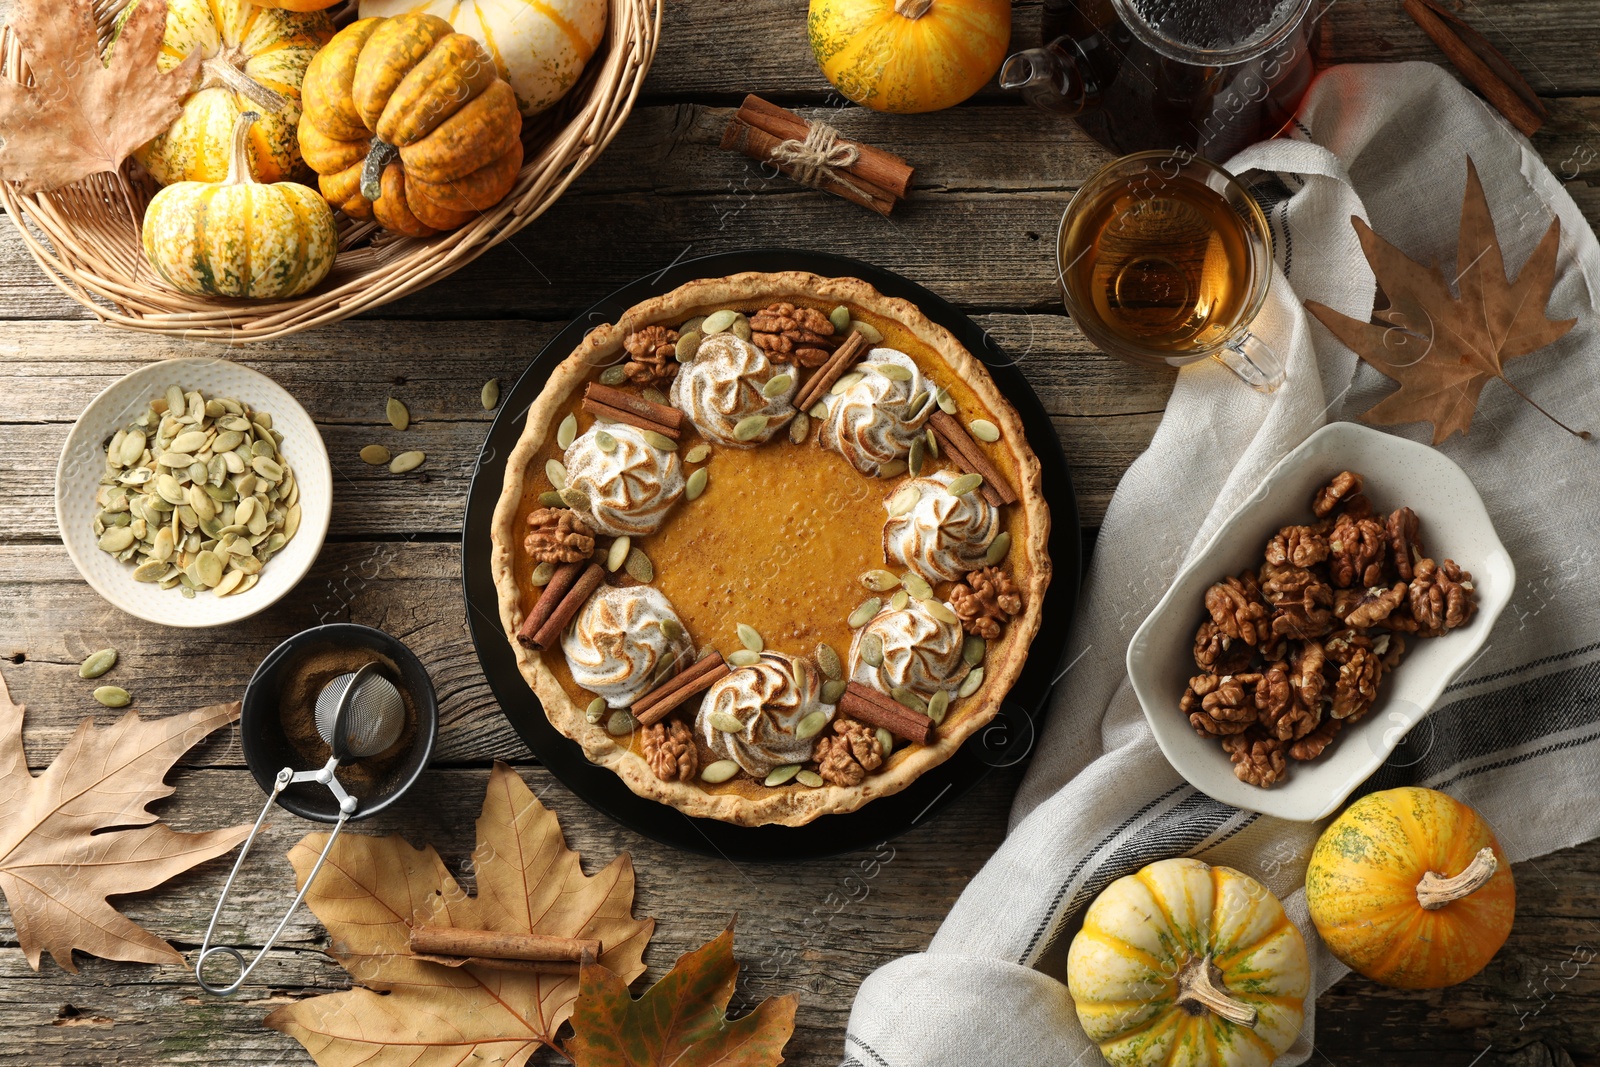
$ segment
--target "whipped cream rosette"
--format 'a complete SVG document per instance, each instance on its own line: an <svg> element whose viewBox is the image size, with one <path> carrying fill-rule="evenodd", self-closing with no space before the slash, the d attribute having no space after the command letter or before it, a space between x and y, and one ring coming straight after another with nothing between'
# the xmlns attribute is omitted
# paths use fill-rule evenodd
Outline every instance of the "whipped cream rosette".
<svg viewBox="0 0 1600 1067"><path fill-rule="evenodd" d="M830 722L835 708L820 701L821 679L818 669L799 657L768 651L753 665L738 668L707 689L696 719L696 733L719 759L731 759L752 776L763 778L775 767L806 762L812 757L817 735L803 739L794 736L800 723L813 712L822 711ZM742 724L737 731L721 728L735 722ZM796 663L801 664L797 684Z"/></svg>
<svg viewBox="0 0 1600 1067"><path fill-rule="evenodd" d="M668 598L654 587L641 585L628 587L601 586L584 605L561 636L561 646L575 684L603 698L612 709L630 706L642 695L695 662L694 647L680 619Z"/></svg>
<svg viewBox="0 0 1600 1067"><path fill-rule="evenodd" d="M913 599L902 609L886 608L857 630L849 650L848 671L851 680L890 695L897 687L904 687L926 699L938 690L956 690L969 671L962 654L965 635L959 622L934 618L922 601ZM862 655L862 645L870 640L881 642L881 664L875 665Z"/></svg>
<svg viewBox="0 0 1600 1067"><path fill-rule="evenodd" d="M641 536L655 532L684 491L685 484L682 463L677 452L659 449L647 443L641 431L626 423L596 424L570 444L564 454L568 488L580 490L588 497L589 509L581 513L598 531L613 536ZM603 448L601 434L607 434L614 447Z"/></svg>
<svg viewBox="0 0 1600 1067"><path fill-rule="evenodd" d="M985 565L987 551L1000 530L1000 511L985 501L976 489L957 497L946 489L956 476L948 471L938 471L931 475L906 482L885 504L886 508L913 489L919 494L908 512L898 516L892 514L885 523L883 540L886 559L906 566L931 583L961 580L968 572Z"/></svg>
<svg viewBox="0 0 1600 1067"><path fill-rule="evenodd" d="M873 348L851 372L860 376L840 394L823 397L827 412L819 431L818 442L824 447L840 453L861 473L876 478L883 467L908 455L914 440L923 435L925 424L934 407L938 386L924 376L913 360L904 353L889 347Z"/></svg>
<svg viewBox="0 0 1600 1067"><path fill-rule="evenodd" d="M730 333L717 333L704 339L692 360L680 366L671 388L670 402L684 412L702 436L715 443L735 448L753 448L767 440L796 413L791 403L799 388L797 369L770 361L764 351ZM768 424L757 432L735 435L741 423L755 416L764 416ZM768 397L769 383L781 376L788 376L789 384Z"/></svg>

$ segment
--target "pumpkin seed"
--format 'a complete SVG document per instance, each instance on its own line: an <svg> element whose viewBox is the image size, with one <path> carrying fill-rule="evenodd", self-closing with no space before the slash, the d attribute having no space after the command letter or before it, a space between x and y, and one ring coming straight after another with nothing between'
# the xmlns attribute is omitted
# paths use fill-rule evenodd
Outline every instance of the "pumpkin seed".
<svg viewBox="0 0 1600 1067"><path fill-rule="evenodd" d="M830 705L836 705L846 691L847 683L843 678L829 680L823 684L819 700L823 703Z"/></svg>
<svg viewBox="0 0 1600 1067"><path fill-rule="evenodd" d="M742 645L753 652L759 653L764 650L764 642L760 633L753 627L744 623L740 623L735 627L738 637Z"/></svg>
<svg viewBox="0 0 1600 1067"><path fill-rule="evenodd" d="M830 395L835 396L843 395L864 378L864 373L860 371L854 371L844 375L836 381L830 390Z"/></svg>
<svg viewBox="0 0 1600 1067"><path fill-rule="evenodd" d="M948 709L951 697L949 690L939 688L928 701L926 707L928 716L937 724L942 723Z"/></svg>
<svg viewBox="0 0 1600 1067"><path fill-rule="evenodd" d="M605 567L608 572L615 573L625 562L631 546L631 537L623 534L612 541L607 553Z"/></svg>
<svg viewBox="0 0 1600 1067"><path fill-rule="evenodd" d="M272 459L264 456L257 456L250 461L250 467L259 477L273 483L280 482L284 475L284 469L279 463Z"/></svg>
<svg viewBox="0 0 1600 1067"><path fill-rule="evenodd" d="M921 499L922 493L921 488L914 484L906 484L891 497L887 507L888 515L892 518L901 517L910 513Z"/></svg>
<svg viewBox="0 0 1600 1067"><path fill-rule="evenodd" d="M125 527L113 527L101 536L98 543L102 550L111 553L120 552L135 544L136 538L132 530Z"/></svg>
<svg viewBox="0 0 1600 1067"><path fill-rule="evenodd" d="M713 712L707 718L707 724L713 729L721 732L738 734L744 730L746 724L738 718L727 712Z"/></svg>
<svg viewBox="0 0 1600 1067"><path fill-rule="evenodd" d="M683 626L676 618L669 616L662 619L660 629L663 636L669 643L675 643L684 636Z"/></svg>
<svg viewBox="0 0 1600 1067"><path fill-rule="evenodd" d="M396 474L406 473L420 466L426 460L426 454L421 451L407 451L396 456L391 462L389 468L390 472Z"/></svg>
<svg viewBox="0 0 1600 1067"><path fill-rule="evenodd" d="M752 666L760 662L760 654L746 649L739 649L726 657L726 662L735 667L741 667Z"/></svg>
<svg viewBox="0 0 1600 1067"><path fill-rule="evenodd" d="M913 478L920 476L924 465L926 446L923 438L919 437L912 441L907 459L908 469Z"/></svg>
<svg viewBox="0 0 1600 1067"><path fill-rule="evenodd" d="M553 490L544 491L539 494L539 502L542 507L549 508L564 508L567 506L564 501L561 493Z"/></svg>
<svg viewBox="0 0 1600 1067"><path fill-rule="evenodd" d="M686 481L685 494L687 500L692 501L698 498L704 491L708 483L709 476L707 468L699 468L692 472Z"/></svg>
<svg viewBox="0 0 1600 1067"><path fill-rule="evenodd" d="M953 496L960 497L972 492L983 485L983 476L975 471L955 477L946 487L946 491Z"/></svg>
<svg viewBox="0 0 1600 1067"><path fill-rule="evenodd" d="M818 419L826 418L828 413L828 408L826 402L820 400L810 408L808 413L811 418Z"/></svg>
<svg viewBox="0 0 1600 1067"><path fill-rule="evenodd" d="M384 446L380 444L370 444L360 449L360 458L367 464L377 466L387 464L392 457L390 451Z"/></svg>
<svg viewBox="0 0 1600 1067"><path fill-rule="evenodd" d="M739 771L739 766L734 760L720 760L707 765L701 772L700 776L702 780L710 784L721 784L733 778Z"/></svg>
<svg viewBox="0 0 1600 1067"><path fill-rule="evenodd" d="M992 541L986 553L985 560L986 564L992 566L997 564L1006 558L1011 547L1012 537L1008 531L1002 531Z"/></svg>
<svg viewBox="0 0 1600 1067"><path fill-rule="evenodd" d="M861 578L862 584L873 591L882 592L895 588L900 584L900 580L893 573L883 569L874 569L864 573Z"/></svg>
<svg viewBox="0 0 1600 1067"><path fill-rule="evenodd" d="M110 708L120 708L130 704L131 695L124 689L117 686L107 685L96 688L93 692L94 699L104 706Z"/></svg>
<svg viewBox="0 0 1600 1067"><path fill-rule="evenodd" d="M406 430L410 423L410 413L406 405L399 399L391 397L387 399L386 410L386 416L388 421L394 429L402 431Z"/></svg>
<svg viewBox="0 0 1600 1067"><path fill-rule="evenodd" d="M599 376L600 383L605 385L614 387L622 385L626 380L626 371L623 365L618 364L606 368Z"/></svg>
<svg viewBox="0 0 1600 1067"><path fill-rule="evenodd" d="M166 411L175 415L182 415L187 407L187 401L183 390L178 385L172 385L167 388L165 395Z"/></svg>
<svg viewBox="0 0 1600 1067"><path fill-rule="evenodd" d="M607 734L616 737L625 736L633 732L636 724L631 714L626 709L618 709L611 714L606 723L605 727Z"/></svg>
<svg viewBox="0 0 1600 1067"><path fill-rule="evenodd" d="M567 479L567 470L564 464L558 459L552 458L546 461L545 469L547 477L557 491L565 487Z"/></svg>
<svg viewBox="0 0 1600 1067"><path fill-rule="evenodd" d="M222 560L213 551L202 551L198 553L192 566L193 570L193 576L203 585L208 588L215 587L221 581L224 565Z"/></svg>
<svg viewBox="0 0 1600 1067"><path fill-rule="evenodd" d="M568 413L562 420L558 426L556 440L558 447L564 451L570 446L577 435L577 419L575 414Z"/></svg>
<svg viewBox="0 0 1600 1067"><path fill-rule="evenodd" d="M693 464L701 463L707 459L710 453L710 448L708 444L701 442L690 448L685 454L683 458L686 463Z"/></svg>
<svg viewBox="0 0 1600 1067"><path fill-rule="evenodd" d="M500 396L500 384L497 378L492 378L485 382L480 391L480 401L483 408L490 411L494 410L498 404Z"/></svg>
<svg viewBox="0 0 1600 1067"><path fill-rule="evenodd" d="M680 334L675 346L675 357L678 362L683 363L692 361L695 357L704 338L704 334L699 329L692 329Z"/></svg>
<svg viewBox="0 0 1600 1067"><path fill-rule="evenodd" d="M785 394L793 384L793 376L788 373L781 373L768 380L763 386L761 391L763 396L769 400Z"/></svg>
<svg viewBox="0 0 1600 1067"><path fill-rule="evenodd" d="M709 336L729 330L739 315L735 310L723 309L715 312L707 316L700 326L700 330L704 336Z"/></svg>
<svg viewBox="0 0 1600 1067"><path fill-rule="evenodd" d="M746 316L740 314L735 320L730 328L730 332L744 342L751 342L753 335L753 330Z"/></svg>
<svg viewBox="0 0 1600 1067"><path fill-rule="evenodd" d="M947 388L941 386L935 395L936 402L942 411L950 415L956 414L958 410L957 404Z"/></svg>
<svg viewBox="0 0 1600 1067"><path fill-rule="evenodd" d="M984 676L984 668L978 667L970 671L957 692L957 698L965 698L970 696L981 686Z"/></svg>
<svg viewBox="0 0 1600 1067"><path fill-rule="evenodd" d="M670 452L678 450L678 442L669 437L652 430L642 430L641 435L648 445L658 450Z"/></svg>
<svg viewBox="0 0 1600 1067"><path fill-rule="evenodd" d="M743 417L734 427L733 436L736 441L745 442L751 441L766 431L768 427L768 419L766 415L757 414Z"/></svg>
<svg viewBox="0 0 1600 1067"><path fill-rule="evenodd" d="M120 444L119 457L124 466L132 466L141 460L146 443L146 435L141 431L136 429L129 432Z"/></svg>
<svg viewBox="0 0 1600 1067"><path fill-rule="evenodd" d="M668 397L660 390L651 386L646 386L641 391L641 396L649 402L663 406L668 406L669 402Z"/></svg>
<svg viewBox="0 0 1600 1067"><path fill-rule="evenodd" d="M615 437L611 434L605 431L597 431L594 439L597 446L603 453L611 453L615 451L617 447L617 442Z"/></svg>
<svg viewBox="0 0 1600 1067"><path fill-rule="evenodd" d="M917 573L909 571L901 576L901 582L910 595L920 600L925 600L933 596L933 591L931 585Z"/></svg>
<svg viewBox="0 0 1600 1067"><path fill-rule="evenodd" d="M795 415L789 426L788 436L792 444L802 444L808 437L810 425L810 418L804 411Z"/></svg>
<svg viewBox="0 0 1600 1067"><path fill-rule="evenodd" d="M979 418L972 420L969 424L969 429L973 436L980 441L987 443L992 443L998 441L1001 435L998 426L986 419Z"/></svg>
<svg viewBox="0 0 1600 1067"><path fill-rule="evenodd" d="M801 784L810 788L816 788L820 787L824 784L824 780L817 772L809 770L800 770L795 776L795 780Z"/></svg>
<svg viewBox="0 0 1600 1067"><path fill-rule="evenodd" d="M874 345L880 344L883 340L883 334L877 328L862 320L852 319L849 325L850 329L861 334L864 340Z"/></svg>
<svg viewBox="0 0 1600 1067"><path fill-rule="evenodd" d="M93 653L83 661L79 669L79 677L83 679L91 679L100 677L109 671L117 662L118 654L114 648L106 648Z"/></svg>
<svg viewBox="0 0 1600 1067"><path fill-rule="evenodd" d="M909 604L910 594L903 588L896 592L889 602L889 607L891 611L901 611Z"/></svg>
<svg viewBox="0 0 1600 1067"><path fill-rule="evenodd" d="M530 578L531 584L535 587L542 587L548 584L553 577L557 566L554 562L546 561L540 563L532 569Z"/></svg>
<svg viewBox="0 0 1600 1067"><path fill-rule="evenodd" d="M891 689L890 696L897 702L904 706L923 714L928 714L928 705L917 693L905 686L896 686Z"/></svg>
<svg viewBox="0 0 1600 1067"><path fill-rule="evenodd" d="M560 499L571 510L579 512L587 512L591 510L591 502L589 497L583 490L572 487L560 489L558 495Z"/></svg>
<svg viewBox="0 0 1600 1067"><path fill-rule="evenodd" d="M214 594L219 597L227 596L233 593L247 575L244 571L237 569L230 569L223 576L221 580L213 589Z"/></svg>
<svg viewBox="0 0 1600 1067"><path fill-rule="evenodd" d="M775 787L785 784L797 775L801 768L801 764L789 764L772 769L764 780L764 784L769 787Z"/></svg>
<svg viewBox="0 0 1600 1067"><path fill-rule="evenodd" d="M937 436L931 427L926 430L924 438L928 457L936 460L940 457L940 453L937 438Z"/></svg>
<svg viewBox="0 0 1600 1067"><path fill-rule="evenodd" d="M586 721L592 724L598 724L604 716L607 705L605 698L597 696L588 705L585 712Z"/></svg>
<svg viewBox="0 0 1600 1067"><path fill-rule="evenodd" d="M962 651L962 659L969 667L976 666L981 663L986 652L987 641L979 635L970 635L964 641Z"/></svg>
<svg viewBox="0 0 1600 1067"><path fill-rule="evenodd" d="M652 582L655 575L653 565L649 559L640 549L634 547L629 549L624 562L624 569L629 576L642 584L648 584Z"/></svg>
<svg viewBox="0 0 1600 1067"><path fill-rule="evenodd" d="M920 602L929 615L946 624L959 625L959 619L953 611L941 601L934 599L921 599Z"/></svg>
<svg viewBox="0 0 1600 1067"><path fill-rule="evenodd" d="M683 323L679 328L680 334L683 333L700 329L704 321L706 316L697 316L691 318Z"/></svg>
<svg viewBox="0 0 1600 1067"><path fill-rule="evenodd" d="M859 655L862 661L875 668L881 667L883 663L883 644L882 639L877 633L869 633L863 636L858 649Z"/></svg>
<svg viewBox="0 0 1600 1067"><path fill-rule="evenodd" d="M851 319L849 309L843 305L838 305L830 312L828 317L836 332L842 334L848 329Z"/></svg>
<svg viewBox="0 0 1600 1067"><path fill-rule="evenodd" d="M140 582L159 582L165 578L169 570L169 565L164 561L151 558L135 567L132 573L133 580Z"/></svg>
<svg viewBox="0 0 1600 1067"><path fill-rule="evenodd" d="M913 376L910 370L898 364L888 363L871 365L873 369L889 380L900 382L910 382Z"/></svg>
<svg viewBox="0 0 1600 1067"><path fill-rule="evenodd" d="M819 642L814 655L820 669L827 679L836 680L843 677L843 667L840 658L835 650L825 642Z"/></svg>
<svg viewBox="0 0 1600 1067"><path fill-rule="evenodd" d="M205 447L208 435L203 431L196 430L181 433L171 441L168 447L172 452L181 453L197 453Z"/></svg>
<svg viewBox="0 0 1600 1067"><path fill-rule="evenodd" d="M870 597L859 605L847 618L848 625L852 628L858 628L864 625L876 615L882 605L881 599L877 597Z"/></svg>
<svg viewBox="0 0 1600 1067"><path fill-rule="evenodd" d="M895 459L880 467L877 476L881 479L888 479L900 476L908 471L908 465L904 459Z"/></svg>

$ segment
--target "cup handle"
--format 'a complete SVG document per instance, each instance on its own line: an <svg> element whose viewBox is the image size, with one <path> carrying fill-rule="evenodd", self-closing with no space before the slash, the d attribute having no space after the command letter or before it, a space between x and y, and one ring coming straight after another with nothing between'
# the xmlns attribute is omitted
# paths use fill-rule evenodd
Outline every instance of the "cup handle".
<svg viewBox="0 0 1600 1067"><path fill-rule="evenodd" d="M1268 344L1255 334L1247 333L1221 350L1213 357L1230 369L1249 385L1260 392L1267 393L1275 391L1286 379L1282 360Z"/></svg>

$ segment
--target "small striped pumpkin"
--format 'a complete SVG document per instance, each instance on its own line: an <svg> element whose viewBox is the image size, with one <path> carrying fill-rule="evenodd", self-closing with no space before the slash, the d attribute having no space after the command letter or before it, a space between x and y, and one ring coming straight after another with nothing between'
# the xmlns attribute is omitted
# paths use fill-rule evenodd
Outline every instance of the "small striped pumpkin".
<svg viewBox="0 0 1600 1067"><path fill-rule="evenodd" d="M413 13L428 13L444 19L458 32L474 37L489 52L501 78L510 84L523 115L532 116L558 102L575 83L604 36L609 12L606 0L392 0L360 0L360 17L390 17Z"/></svg>
<svg viewBox="0 0 1600 1067"><path fill-rule="evenodd" d="M231 163L223 182L178 182L159 191L145 210L141 239L147 259L162 277L181 292L207 296L274 298L297 296L325 278L335 259L337 236L332 210L314 190L291 181L265 185L251 178L248 161L249 132L259 116L249 111L236 118L231 141Z"/></svg>
<svg viewBox="0 0 1600 1067"><path fill-rule="evenodd" d="M1010 44L1011 0L809 0L808 39L825 76L848 100L876 110L899 113L919 113L951 107L970 97L996 74Z"/></svg>
<svg viewBox="0 0 1600 1067"><path fill-rule="evenodd" d="M1112 883L1092 903L1068 953L1068 983L1082 1027L1112 1065L1190 1065L1194 1067L1266 1067L1293 1043L1303 1021L1303 1003L1309 989L1308 959L1303 938L1278 901L1262 884L1236 870L1184 858L1159 861Z"/></svg>

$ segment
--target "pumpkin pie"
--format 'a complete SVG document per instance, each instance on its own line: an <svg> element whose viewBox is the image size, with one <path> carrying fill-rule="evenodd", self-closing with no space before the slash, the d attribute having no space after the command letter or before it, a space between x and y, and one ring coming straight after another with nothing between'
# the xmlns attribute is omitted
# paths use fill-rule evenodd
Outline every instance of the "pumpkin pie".
<svg viewBox="0 0 1600 1067"><path fill-rule="evenodd" d="M636 792L695 815L744 825L801 824L897 792L943 761L992 719L1023 666L1050 579L1049 512L1019 417L977 359L909 302L884 296L861 280L793 272L744 274L696 281L632 307L615 324L597 327L557 366L528 412L493 518L492 565L505 635L551 723Z"/></svg>

